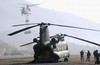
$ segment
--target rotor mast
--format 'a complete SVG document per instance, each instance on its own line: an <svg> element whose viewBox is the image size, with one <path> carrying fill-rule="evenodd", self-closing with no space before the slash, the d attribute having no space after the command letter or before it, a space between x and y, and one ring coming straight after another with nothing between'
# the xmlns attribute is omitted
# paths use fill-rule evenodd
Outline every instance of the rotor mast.
<svg viewBox="0 0 100 65"><path fill-rule="evenodd" d="M48 25L44 23L41 23L40 26L40 43L45 45L45 42L49 42L50 40L49 32L48 27Z"/></svg>

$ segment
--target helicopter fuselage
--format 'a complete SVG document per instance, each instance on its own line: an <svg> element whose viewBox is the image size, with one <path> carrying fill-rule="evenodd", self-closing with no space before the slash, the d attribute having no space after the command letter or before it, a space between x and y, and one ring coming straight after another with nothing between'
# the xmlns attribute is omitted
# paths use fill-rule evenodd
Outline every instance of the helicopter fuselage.
<svg viewBox="0 0 100 65"><path fill-rule="evenodd" d="M50 39L48 28L48 26L44 24L41 24L40 27L40 40L38 40L36 46L35 44L33 48L35 52L34 57L34 61L37 62L57 62L62 58L65 60L63 61L68 61L68 58L70 54L68 50L68 46L66 42L64 41L60 41L58 37L57 39L55 38Z"/></svg>
<svg viewBox="0 0 100 65"><path fill-rule="evenodd" d="M65 41L61 41L56 44L54 45L56 46L54 49L53 45L49 45L50 43L46 45L36 44L34 47L35 54L34 57L36 59L33 59L37 62L53 62L64 61L68 61L68 59L70 55L69 51L68 50L68 46L66 42ZM62 60L61 61L61 59L62 59Z"/></svg>

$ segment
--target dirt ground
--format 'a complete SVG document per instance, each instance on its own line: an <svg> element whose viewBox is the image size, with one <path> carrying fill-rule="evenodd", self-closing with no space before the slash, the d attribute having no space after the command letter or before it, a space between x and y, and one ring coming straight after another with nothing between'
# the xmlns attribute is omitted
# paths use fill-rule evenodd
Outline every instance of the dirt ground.
<svg viewBox="0 0 100 65"><path fill-rule="evenodd" d="M0 59L0 65L28 65L28 64L24 64L30 61L33 59L32 56L31 57L20 57L18 58L16 57L16 58L6 58L6 57L4 59L3 58L2 59ZM87 62L87 61L83 61L82 62L80 61L80 56L79 55L71 55L69 61L68 62L59 62L59 63L53 63L53 64L50 63L48 65L53 65L54 64L55 65L57 64L57 65L60 64L60 65L66 65L67 64L67 65L94 65L93 56L91 57L91 61L90 62ZM35 65L35 64L29 64L29 65ZM47 65L47 64L43 64L43 65ZM38 65L41 65L41 64L38 64ZM36 64L37 65L37 64Z"/></svg>

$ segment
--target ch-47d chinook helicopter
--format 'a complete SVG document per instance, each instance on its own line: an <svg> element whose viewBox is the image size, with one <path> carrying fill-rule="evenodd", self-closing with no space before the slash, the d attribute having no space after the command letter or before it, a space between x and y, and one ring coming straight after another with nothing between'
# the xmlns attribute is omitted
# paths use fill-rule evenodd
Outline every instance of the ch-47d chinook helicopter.
<svg viewBox="0 0 100 65"><path fill-rule="evenodd" d="M90 43L95 45L100 46L100 44L98 44L94 42L89 41L84 39L72 36L65 34L57 34L53 36L49 36L49 32L48 27L51 26L53 26L66 27L71 28L80 29L94 31L99 31L100 33L100 30L91 29L87 28L77 27L73 26L61 25L57 24L45 23L41 22L43 23L38 23L34 25L32 23L30 24L24 24L14 25L14 27L17 26L30 25L32 26L27 27L17 31L13 32L7 35L11 36L21 32L35 27L40 26L40 33L39 31L40 36L36 38L33 39L33 42L32 42L25 44L21 45L21 47L24 46L34 43L38 43L33 46L33 47L35 54L34 53L34 58L32 62L38 63L39 62L58 62L61 58L65 61L68 61L70 54L70 52L68 50L68 46L66 42L64 40L64 36L65 36L77 39L83 41Z"/></svg>

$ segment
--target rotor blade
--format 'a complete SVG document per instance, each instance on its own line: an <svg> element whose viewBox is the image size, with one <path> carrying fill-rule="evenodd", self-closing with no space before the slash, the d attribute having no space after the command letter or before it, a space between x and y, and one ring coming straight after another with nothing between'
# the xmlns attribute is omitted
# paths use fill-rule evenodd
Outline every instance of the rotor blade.
<svg viewBox="0 0 100 65"><path fill-rule="evenodd" d="M29 5L33 5L31 4L23 3L25 4L21 3L18 3L18 5L22 5L22 6L26 5L24 6Z"/></svg>
<svg viewBox="0 0 100 65"><path fill-rule="evenodd" d="M24 8L24 6L20 6L18 5L14 7Z"/></svg>
<svg viewBox="0 0 100 65"><path fill-rule="evenodd" d="M31 4L33 5L29 5L29 7L36 6L40 4Z"/></svg>
<svg viewBox="0 0 100 65"><path fill-rule="evenodd" d="M22 47L33 43L35 42L29 42L31 43L24 44L19 47Z"/></svg>
<svg viewBox="0 0 100 65"><path fill-rule="evenodd" d="M31 25L36 24L40 24L38 23L26 23L28 24L23 24L13 25L12 27L20 26Z"/></svg>
<svg viewBox="0 0 100 65"><path fill-rule="evenodd" d="M67 27L72 28L82 29L87 30L96 31L100 32L100 30L91 29L87 28L78 27L72 26L63 25L53 24L48 24L51 25L63 27Z"/></svg>
<svg viewBox="0 0 100 65"><path fill-rule="evenodd" d="M39 26L38 24L33 26L27 27L25 28L14 32L7 35L11 36L21 32L28 29Z"/></svg>
<svg viewBox="0 0 100 65"><path fill-rule="evenodd" d="M28 5L26 4L18 3L18 5Z"/></svg>
<svg viewBox="0 0 100 65"><path fill-rule="evenodd" d="M76 39L87 42L95 45L100 46L100 44L98 44L94 42L90 41L80 38L68 35L65 34L64 36L66 36Z"/></svg>

